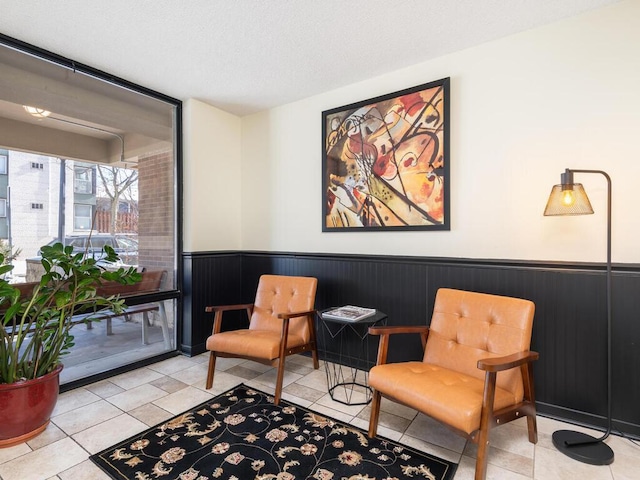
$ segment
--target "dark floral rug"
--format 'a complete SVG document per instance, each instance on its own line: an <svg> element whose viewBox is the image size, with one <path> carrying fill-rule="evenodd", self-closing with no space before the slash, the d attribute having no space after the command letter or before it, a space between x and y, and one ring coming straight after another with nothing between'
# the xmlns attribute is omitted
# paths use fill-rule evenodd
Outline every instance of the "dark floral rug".
<svg viewBox="0 0 640 480"><path fill-rule="evenodd" d="M95 463L114 479L155 480L210 480L214 479L237 480L292 480L296 479L335 480L389 480L412 479L451 480L458 465L379 437L371 439L361 430L282 400L279 406L273 405L273 396L240 384L231 390L161 424L90 457Z"/></svg>

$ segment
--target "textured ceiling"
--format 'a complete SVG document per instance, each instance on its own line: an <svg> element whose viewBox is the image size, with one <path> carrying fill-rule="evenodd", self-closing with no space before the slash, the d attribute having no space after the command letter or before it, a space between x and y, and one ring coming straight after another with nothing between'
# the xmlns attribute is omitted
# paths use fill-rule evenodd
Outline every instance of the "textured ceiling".
<svg viewBox="0 0 640 480"><path fill-rule="evenodd" d="M0 0L0 33L13 37L181 100L195 98L240 116L287 103L418 63L494 39L559 20L616 1L611 0L236 0Z"/></svg>

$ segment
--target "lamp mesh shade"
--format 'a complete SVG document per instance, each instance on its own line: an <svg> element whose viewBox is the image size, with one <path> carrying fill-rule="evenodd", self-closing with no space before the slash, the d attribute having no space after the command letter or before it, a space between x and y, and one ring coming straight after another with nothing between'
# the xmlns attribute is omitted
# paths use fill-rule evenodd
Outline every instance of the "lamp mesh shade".
<svg viewBox="0 0 640 480"><path fill-rule="evenodd" d="M577 183L571 185L573 191L574 199L573 203L569 205L563 202L563 192L568 187L560 184L554 186L551 192L544 212L544 216L573 215L580 215L593 214L594 212L588 197L582 185Z"/></svg>

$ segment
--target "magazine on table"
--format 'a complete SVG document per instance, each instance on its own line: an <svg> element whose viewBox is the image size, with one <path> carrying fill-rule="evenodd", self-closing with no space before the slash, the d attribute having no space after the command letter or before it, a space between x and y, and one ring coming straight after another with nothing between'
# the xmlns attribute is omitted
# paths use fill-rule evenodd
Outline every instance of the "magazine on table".
<svg viewBox="0 0 640 480"><path fill-rule="evenodd" d="M322 313L322 318L324 318L355 322L374 315L376 313L376 309L362 307L350 305L340 307Z"/></svg>

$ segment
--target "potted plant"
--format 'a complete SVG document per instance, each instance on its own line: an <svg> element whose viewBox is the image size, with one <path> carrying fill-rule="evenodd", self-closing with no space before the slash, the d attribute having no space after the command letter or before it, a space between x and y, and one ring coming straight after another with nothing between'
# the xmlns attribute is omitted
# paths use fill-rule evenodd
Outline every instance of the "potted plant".
<svg viewBox="0 0 640 480"><path fill-rule="evenodd" d="M1 265L4 258L0 255L0 448L23 442L37 435L45 429L57 400L60 373L62 369L61 359L73 345L72 327L79 323L92 321L90 313L109 308L115 313L122 313L125 301L115 296L100 296L96 290L106 282L116 282L127 286L140 281L141 276L134 267L110 269L120 259L112 247L104 246L104 255L98 260L82 253L74 253L72 247L58 244L41 247L41 263L45 272L38 283L13 285L3 278L13 267L9 265Z"/></svg>

